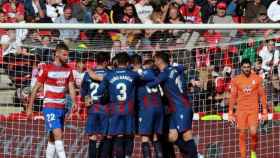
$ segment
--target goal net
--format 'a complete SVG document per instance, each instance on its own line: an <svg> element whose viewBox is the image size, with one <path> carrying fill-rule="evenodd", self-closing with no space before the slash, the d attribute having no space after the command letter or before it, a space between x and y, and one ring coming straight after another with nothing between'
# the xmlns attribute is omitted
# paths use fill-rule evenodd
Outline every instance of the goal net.
<svg viewBox="0 0 280 158"><path fill-rule="evenodd" d="M194 111L193 124L193 133L201 157L214 158L240 158L239 149L238 132L236 126L231 126L227 121L228 104L231 78L240 73L240 61L248 57L253 64L253 70L263 78L268 101L269 115L269 121L259 125L257 155L262 158L280 158L280 125L279 121L280 111L280 68L279 64L280 36L280 30L253 28L246 29L238 28L204 28L195 29L180 25L168 29L161 27L157 28L144 29L139 27L135 30L124 28L100 29L79 28L63 29L60 25L60 29L48 28L41 29L35 28L16 28L4 29L6 33L1 36L0 112L0 157L44 157L47 144L47 136L44 126L44 119L41 112L42 108L43 92L37 94L37 98L33 107L34 112L32 119L28 120L24 112L32 86L36 81L36 77L43 64L52 63L55 45L60 42L64 42L70 47L69 64L73 69L77 92L77 100L79 100L79 88L84 70L95 67L95 55L101 52L107 52L112 57L119 52L127 51L130 55L137 53L144 58L151 58L155 52L166 51L172 56L172 62L185 65L188 94L191 99ZM87 157L88 143L88 138L84 131L87 114L83 102L79 102L81 118L75 116L65 121L64 138L65 149L67 157ZM139 135L135 137L133 157L142 157ZM62 39L60 35L64 31L77 31L79 36ZM67 108L70 109L71 99L67 99ZM175 147L176 155L180 157L179 151ZM24 32L24 36L17 33Z"/></svg>

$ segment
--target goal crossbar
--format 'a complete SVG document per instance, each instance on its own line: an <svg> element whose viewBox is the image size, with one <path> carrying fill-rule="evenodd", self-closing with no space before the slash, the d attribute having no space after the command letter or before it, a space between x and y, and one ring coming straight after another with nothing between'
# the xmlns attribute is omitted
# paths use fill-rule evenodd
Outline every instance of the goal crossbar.
<svg viewBox="0 0 280 158"><path fill-rule="evenodd" d="M274 24L276 23L270 24L256 24L252 23L248 24L88 24L82 23L72 24L66 23L68 24L50 23L0 23L0 28L5 29L84 29L88 30L103 29L107 30L116 29L138 29L142 30L149 29L192 29L200 30L205 29L221 29L225 30L234 29L280 29L280 24Z"/></svg>

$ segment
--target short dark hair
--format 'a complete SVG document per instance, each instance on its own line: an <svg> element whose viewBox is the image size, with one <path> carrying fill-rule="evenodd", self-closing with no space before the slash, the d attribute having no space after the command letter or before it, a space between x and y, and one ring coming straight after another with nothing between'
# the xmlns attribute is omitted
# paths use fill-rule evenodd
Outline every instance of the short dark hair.
<svg viewBox="0 0 280 158"><path fill-rule="evenodd" d="M105 62L109 62L110 58L110 56L108 52L99 52L98 54L97 52L96 59L96 63L99 64L103 64Z"/></svg>
<svg viewBox="0 0 280 158"><path fill-rule="evenodd" d="M121 65L126 65L129 61L129 55L126 53L120 53L116 55L116 58L118 66Z"/></svg>
<svg viewBox="0 0 280 158"><path fill-rule="evenodd" d="M135 54L131 56L131 64L142 64L142 57L140 55L136 54Z"/></svg>
<svg viewBox="0 0 280 158"><path fill-rule="evenodd" d="M241 65L241 66L245 64L249 64L251 67L251 63L250 59L246 58L244 58L243 60L242 58Z"/></svg>
<svg viewBox="0 0 280 158"><path fill-rule="evenodd" d="M262 58L258 56L256 60L256 62L261 63L263 62Z"/></svg>
<svg viewBox="0 0 280 158"><path fill-rule="evenodd" d="M68 52L69 48L66 44L62 42L62 43L57 44L55 49L56 51L59 50L67 50Z"/></svg>
<svg viewBox="0 0 280 158"><path fill-rule="evenodd" d="M165 62L167 64L171 63L170 62L170 57L169 53L165 52L157 52L155 55L156 58L159 58L163 60L163 62Z"/></svg>

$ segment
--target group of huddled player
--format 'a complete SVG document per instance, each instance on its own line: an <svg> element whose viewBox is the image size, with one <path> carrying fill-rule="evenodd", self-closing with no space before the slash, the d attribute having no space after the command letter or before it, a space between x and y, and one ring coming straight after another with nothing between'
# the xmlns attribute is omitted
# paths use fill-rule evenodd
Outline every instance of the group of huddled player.
<svg viewBox="0 0 280 158"><path fill-rule="evenodd" d="M168 53L163 52L159 52L154 55L153 60L149 59L142 62L141 56L135 55L129 57L127 53L119 53L111 61L107 53L101 53L96 56L96 60L97 66L93 69L89 69L83 79L80 91L81 96L85 99L85 102L88 107L88 116L86 128L86 132L89 136L89 158L99 157L104 158L117 157L115 158L131 157L133 152L134 136L137 134L142 136L142 152L144 158L152 157L149 144L151 140L155 150L155 156L159 158L164 156L170 158L175 156L166 151L173 148L172 144L176 144L179 148L182 155L187 157L194 158L198 157L196 145L192 137L192 123L193 111L186 92L186 82L184 76L184 69L182 65L176 65L170 64L170 58ZM29 103L26 109L27 116L32 116L32 107L38 91L43 87L44 93L43 111L46 129L49 133L49 138L46 153L46 158L52 158L56 155L60 158L66 158L62 137L65 114L66 95L69 93L73 102L73 106L71 114L77 111L78 107L75 100L76 94L72 70L68 65L68 47L64 44L57 44L55 51L54 62L46 65L40 70L34 87L32 90ZM267 100L262 83L262 78L251 70L252 66L249 59L243 59L241 63L241 74L233 78L231 84L231 91L228 120L233 123L236 122L239 132L240 154L241 158L246 158L246 133L249 128L251 139L251 158L256 158L257 134L257 130L259 122L258 116L259 110L259 102L262 106L262 111L261 120L265 122L268 118ZM163 145L158 137L161 135L172 143L169 147L166 140ZM97 152L97 136L100 144Z"/></svg>
<svg viewBox="0 0 280 158"><path fill-rule="evenodd" d="M97 66L86 73L81 84L80 95L84 98L85 102L88 107L88 116L86 126L86 132L89 136L89 158L98 157L105 158L116 157L118 158L131 157L133 152L134 136L137 134L141 135L143 157L147 158L151 157L150 140L154 146L156 158L164 157L162 148L167 144L162 145L159 136L167 133L167 140L178 146L182 155L193 158L197 157L197 150L196 145L192 137L192 123L193 111L186 92L186 83L184 75L184 67L178 64L174 65L170 64L170 57L168 53L162 52L156 53L153 58L155 60L148 59L143 62L141 56L137 55L130 56L125 52L116 54L110 63L110 57L105 53L96 54L96 60ZM38 90L43 86L45 95L43 113L44 115L46 128L49 133L49 139L46 154L46 158L53 158L56 152L59 158L66 158L62 138L64 117L65 115L65 94L69 93L73 101L73 111L78 108L75 99L75 90L73 80L73 75L71 69L67 64L68 56L68 47L63 44L58 44L55 51L55 57L54 62L43 67L38 76L37 81L32 91L27 111L29 117L32 113L32 106ZM167 132L163 132L163 126L167 126ZM99 147L97 151L97 143Z"/></svg>

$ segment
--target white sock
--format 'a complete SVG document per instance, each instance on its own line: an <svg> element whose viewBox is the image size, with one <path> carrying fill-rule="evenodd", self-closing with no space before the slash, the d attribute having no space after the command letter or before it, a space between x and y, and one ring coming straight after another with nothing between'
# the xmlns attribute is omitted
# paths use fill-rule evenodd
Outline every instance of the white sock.
<svg viewBox="0 0 280 158"><path fill-rule="evenodd" d="M54 158L55 152L55 144L50 142L49 141L47 146L46 153L46 158Z"/></svg>
<svg viewBox="0 0 280 158"><path fill-rule="evenodd" d="M55 146L56 152L59 158L66 158L66 155L64 149L63 141L61 140L56 140L55 142Z"/></svg>

